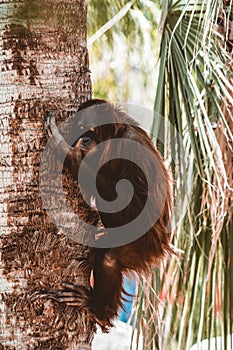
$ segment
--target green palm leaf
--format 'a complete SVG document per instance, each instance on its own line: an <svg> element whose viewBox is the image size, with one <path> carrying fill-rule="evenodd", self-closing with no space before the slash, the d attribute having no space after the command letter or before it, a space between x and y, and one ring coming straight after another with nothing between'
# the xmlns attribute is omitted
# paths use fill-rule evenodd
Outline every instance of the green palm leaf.
<svg viewBox="0 0 233 350"><path fill-rule="evenodd" d="M222 44L213 33L218 15L222 5L219 1L179 1L175 2L164 0L161 27L160 69L154 108L156 112L151 131L165 157L172 158L172 169L176 184L175 189L177 215L179 216L185 196L189 195L189 201L184 219L177 229L174 244L185 252L179 258L175 257L165 266L163 271L154 271L161 283L153 284L156 293L166 299L162 307L160 306L162 316L160 334L161 349L189 349L193 343L207 337L222 335L226 346L226 335L232 332L233 290L232 233L232 144L233 140L232 119L232 95L233 87L230 80L232 73L227 65L229 57ZM160 115L164 116L170 123L164 123ZM164 145L159 141L165 136Z"/></svg>

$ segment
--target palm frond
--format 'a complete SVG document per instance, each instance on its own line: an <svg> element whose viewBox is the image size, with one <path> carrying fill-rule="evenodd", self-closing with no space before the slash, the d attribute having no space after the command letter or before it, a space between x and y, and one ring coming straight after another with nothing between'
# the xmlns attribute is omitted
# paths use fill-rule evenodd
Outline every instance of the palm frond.
<svg viewBox="0 0 233 350"><path fill-rule="evenodd" d="M123 34L129 43L136 37L140 39L142 44L144 41L144 27L142 24L142 17L156 29L157 24L156 11L159 1L145 0L119 0L112 2L108 0L89 0L88 5L88 31L89 41L91 45L96 39L99 39L102 35L110 47L112 47L114 40L114 34Z"/></svg>
<svg viewBox="0 0 233 350"><path fill-rule="evenodd" d="M182 222L178 224L174 244L186 252L180 258L174 257L164 268L160 276L160 283L152 282L153 287L163 300L166 294L167 301L160 307L162 316L161 349L189 349L194 342L200 342L202 338L220 335L227 339L226 335L232 331L233 297L233 264L230 252L233 248L232 232L232 196L233 186L232 147L233 143L232 98L233 85L231 81L232 75L229 65L229 55L216 33L218 16L223 4L216 0L194 0L172 1L164 0L160 30L161 34L160 69L154 108L155 112L151 133L166 158L171 159L173 175L175 180L176 218L182 215L182 205L187 195L189 200L185 208L186 212ZM151 326L151 333L155 328Z"/></svg>
<svg viewBox="0 0 233 350"><path fill-rule="evenodd" d="M119 12L112 18L93 34L88 40L88 45L91 45L99 38L105 33L109 30L121 20L127 13L132 6L135 1L136 0L132 0L128 2L127 2Z"/></svg>

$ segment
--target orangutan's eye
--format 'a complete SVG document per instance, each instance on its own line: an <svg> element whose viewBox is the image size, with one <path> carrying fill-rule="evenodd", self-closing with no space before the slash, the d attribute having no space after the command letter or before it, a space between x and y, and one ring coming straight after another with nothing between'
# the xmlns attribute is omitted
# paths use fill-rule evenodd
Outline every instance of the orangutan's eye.
<svg viewBox="0 0 233 350"><path fill-rule="evenodd" d="M83 142L82 140L82 145L85 147L91 144L92 140L90 137L86 136L85 136L82 138Z"/></svg>

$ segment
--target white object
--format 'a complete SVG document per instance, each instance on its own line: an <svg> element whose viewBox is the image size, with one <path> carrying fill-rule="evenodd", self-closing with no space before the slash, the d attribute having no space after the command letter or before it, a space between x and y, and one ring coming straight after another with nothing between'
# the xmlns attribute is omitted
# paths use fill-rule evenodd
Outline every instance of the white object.
<svg viewBox="0 0 233 350"><path fill-rule="evenodd" d="M224 338L222 337L218 337L214 338L211 338L210 341L210 347L209 344L209 340L207 339L205 339L199 343L198 344L194 344L189 350L220 350L224 349ZM233 334L227 336L227 349L232 350L233 350Z"/></svg>
<svg viewBox="0 0 233 350"><path fill-rule="evenodd" d="M102 333L100 328L98 328L97 332L94 338L92 345L92 350L130 350L131 339L132 333L132 326L118 320L114 322L114 326L110 331L109 333ZM142 350L143 346L143 344L142 337L139 337L139 343L138 350ZM136 350L136 330L133 341L133 343L132 350Z"/></svg>

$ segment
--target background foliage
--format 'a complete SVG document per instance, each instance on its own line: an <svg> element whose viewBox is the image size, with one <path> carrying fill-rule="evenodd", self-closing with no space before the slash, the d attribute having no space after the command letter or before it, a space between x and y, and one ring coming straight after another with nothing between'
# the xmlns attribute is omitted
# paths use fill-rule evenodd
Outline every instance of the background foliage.
<svg viewBox="0 0 233 350"><path fill-rule="evenodd" d="M92 72L93 88L94 94L99 97L106 98L113 101L125 101L152 106L156 87L157 76L157 69L155 72L155 67L159 52L159 41L156 40L158 24L160 17L159 5L155 2L151 1L118 1L114 2L103 0L97 2L93 1L89 1L88 16L88 29L89 41L97 31L110 21L109 29L94 42L89 47L90 67ZM113 26L111 22L125 6L127 11L123 17ZM127 8L127 4L131 4L131 8Z"/></svg>

